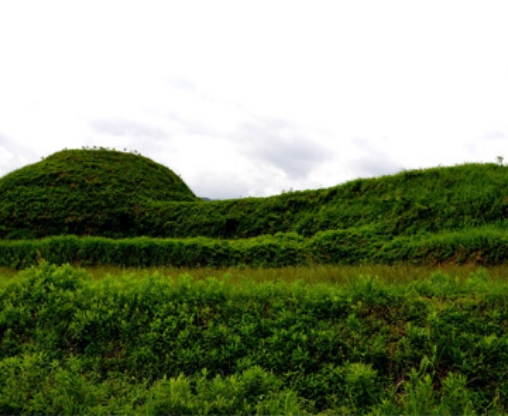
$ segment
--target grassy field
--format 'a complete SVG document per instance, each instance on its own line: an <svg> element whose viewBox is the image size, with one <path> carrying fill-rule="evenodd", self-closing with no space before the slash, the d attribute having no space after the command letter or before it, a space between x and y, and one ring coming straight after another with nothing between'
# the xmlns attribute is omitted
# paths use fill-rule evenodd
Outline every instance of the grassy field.
<svg viewBox="0 0 508 416"><path fill-rule="evenodd" d="M203 202L172 171L141 156L99 149L62 151L0 179L0 414L250 414L254 415L347 414L508 414L508 168L500 164L473 164L403 172L382 178L358 179L332 188L288 193L279 196Z"/></svg>
<svg viewBox="0 0 508 416"><path fill-rule="evenodd" d="M188 274L197 280L209 277L221 278L225 275L231 276L231 282L240 282L246 279L255 282L267 282L281 280L288 283L302 281L308 284L318 283L337 284L345 284L358 276L376 276L383 282L390 284L400 283L405 284L427 278L433 272L440 271L451 276L457 276L462 280L480 268L474 265L461 265L451 264L438 267L403 265L390 266L386 265L337 266L292 267L260 269L247 267L239 268L235 267L223 268L201 268L197 269L179 268L148 268L144 269L105 267L87 268L88 272L96 278L102 278L109 274L113 276L118 276L122 274L135 274L147 275L157 272L164 276L176 277L182 274ZM487 267L491 281L508 282L508 265Z"/></svg>
<svg viewBox="0 0 508 416"><path fill-rule="evenodd" d="M131 276L141 279L156 273L169 278L175 278L183 274L191 275L195 280L203 280L209 277L220 278L230 276L231 283L240 284L246 279L251 282L259 282L280 281L289 282L302 281L309 284L317 283L340 284L346 284L349 280L361 275L377 276L383 281L389 283L406 283L427 277L432 271L441 270L446 273L464 278L478 267L472 266L461 266L453 265L436 268L407 265L390 266L382 265L375 265L367 266L326 266L304 267L266 268L237 267L219 268L206 267L202 268L184 268L164 267L130 268L109 266L93 267L86 267L87 272L95 279L100 280L109 276L114 277ZM18 277L21 272L14 268L0 267L0 289ZM508 275L508 266L498 266L489 268L490 275L496 280Z"/></svg>
<svg viewBox="0 0 508 416"><path fill-rule="evenodd" d="M128 270L108 267L86 270L44 264L21 272L5 269L1 271L0 306L0 414L324 414L505 414L508 410L508 286L505 268L489 269L453 266L432 271L428 268L375 266L265 269L242 268L185 270L181 269Z"/></svg>
<svg viewBox="0 0 508 416"><path fill-rule="evenodd" d="M307 267L264 268L240 267L215 268L209 267L193 268L158 267L136 268L109 266L85 267L86 271L96 280L100 280L106 277L117 277L128 276L141 279L156 273L166 278L176 278L181 275L189 275L196 280L203 280L210 277L220 279L228 275L232 284L240 284L246 280L253 282L268 282L283 281L288 283L302 281L308 284L322 283L329 284L346 284L358 276L375 276L381 281L388 284L405 284L420 280L425 279L431 274L438 271L463 280L476 271L483 268L472 264L460 265L452 264L437 266L416 266L409 264L392 266L388 265L333 266L327 265ZM503 283L508 281L508 265L500 265L487 267L491 281ZM12 268L0 267L0 288L4 287L19 276L22 271Z"/></svg>

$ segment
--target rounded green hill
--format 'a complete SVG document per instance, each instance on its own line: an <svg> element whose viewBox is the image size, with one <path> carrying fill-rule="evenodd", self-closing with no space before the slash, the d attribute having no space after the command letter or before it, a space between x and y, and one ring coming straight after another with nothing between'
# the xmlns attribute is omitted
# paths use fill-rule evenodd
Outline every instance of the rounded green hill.
<svg viewBox="0 0 508 416"><path fill-rule="evenodd" d="M36 237L59 234L100 234L112 236L124 234L125 227L129 227L130 212L141 202L146 200L171 202L194 201L198 198L180 178L168 168L140 155L104 149L96 150L63 150L48 157L39 162L14 171L0 179L0 236L13 238Z"/></svg>

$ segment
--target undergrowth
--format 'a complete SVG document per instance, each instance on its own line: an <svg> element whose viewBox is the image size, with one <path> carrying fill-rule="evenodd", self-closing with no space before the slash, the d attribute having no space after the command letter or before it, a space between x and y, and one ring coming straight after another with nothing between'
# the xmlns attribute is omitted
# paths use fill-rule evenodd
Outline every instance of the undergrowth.
<svg viewBox="0 0 508 416"><path fill-rule="evenodd" d="M493 279L485 268L474 269L465 277L439 271L410 282L391 281L372 275L348 276L340 284L297 281L233 281L232 275L195 279L187 273L169 278L158 272L143 275L125 274L94 279L87 271L67 265L60 267L43 262L39 267L27 269L0 290L0 414L81 414L85 413L170 414L498 414L508 412L508 285L501 279Z"/></svg>

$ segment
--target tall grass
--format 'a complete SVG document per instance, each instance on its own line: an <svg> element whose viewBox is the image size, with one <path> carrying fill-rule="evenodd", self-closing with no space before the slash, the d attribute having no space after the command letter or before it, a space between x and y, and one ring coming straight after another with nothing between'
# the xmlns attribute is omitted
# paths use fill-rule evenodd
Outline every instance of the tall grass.
<svg viewBox="0 0 508 416"><path fill-rule="evenodd" d="M118 278L125 276L141 280L155 274L168 278L176 278L181 275L188 275L197 281L212 277L218 279L228 276L230 282L240 286L245 281L257 283L282 281L287 283L302 282L309 284L322 284L344 285L359 276L372 276L387 284L405 284L426 279L434 272L441 272L463 281L472 273L478 270L478 266L471 264L462 265L454 264L446 264L438 266L417 266L409 264L385 265L373 264L372 265L344 266L335 266L325 265L290 267L274 268L255 268L246 266L218 268L208 267L193 268L157 267L134 268L105 265L86 268L87 272L96 280L102 280L107 277ZM500 265L487 267L491 282L508 283L508 265ZM0 267L0 288L4 287L10 282L24 274L15 268Z"/></svg>

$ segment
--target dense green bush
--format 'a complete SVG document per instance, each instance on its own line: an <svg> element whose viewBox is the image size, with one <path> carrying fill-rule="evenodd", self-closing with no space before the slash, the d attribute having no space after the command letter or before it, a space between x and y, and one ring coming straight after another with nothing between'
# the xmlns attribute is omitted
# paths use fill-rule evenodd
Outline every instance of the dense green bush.
<svg viewBox="0 0 508 416"><path fill-rule="evenodd" d="M233 284L226 278L196 281L187 274L173 280L156 274L95 281L84 271L67 266L58 267L42 263L40 267L26 270L0 293L0 414L73 414L98 413L189 414L353 414L439 414L506 413L508 409L508 285L491 281L487 272L481 268L464 280L438 272L425 279L404 285L389 285L372 276L360 276L343 285L272 282Z"/></svg>
<svg viewBox="0 0 508 416"><path fill-rule="evenodd" d="M508 235L504 230L493 227L480 227L470 229L432 234L420 234L409 237L402 236L387 240L370 229L342 230L320 232L307 240L295 233L278 233L273 236L261 236L249 239L223 240L200 237L184 239L161 239L145 237L125 239L111 239L100 237L61 236L35 240L0 241L0 266L22 269L36 264L42 259L57 264L67 263L84 266L109 265L128 267L168 266L181 267L226 267L240 265L263 267L305 266L321 264L337 264L341 265L410 263L417 265L433 265L445 263L487 265L496 265L506 263L508 256Z"/></svg>
<svg viewBox="0 0 508 416"><path fill-rule="evenodd" d="M223 267L241 264L254 266L275 267L303 264L307 261L303 256L303 243L291 234L289 237L279 236L263 236L247 240L216 240L205 238L194 238L178 240L170 239L156 239L144 237L128 239L109 239L101 237L92 237L80 238L73 236L52 237L40 240L0 241L0 265L19 269L35 265L42 259L58 264L71 263L85 266L100 265L114 265L128 267L140 267L170 265L177 267L197 267L202 266Z"/></svg>

